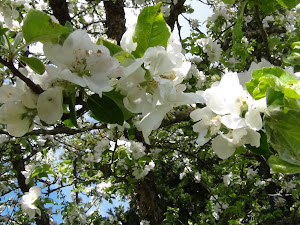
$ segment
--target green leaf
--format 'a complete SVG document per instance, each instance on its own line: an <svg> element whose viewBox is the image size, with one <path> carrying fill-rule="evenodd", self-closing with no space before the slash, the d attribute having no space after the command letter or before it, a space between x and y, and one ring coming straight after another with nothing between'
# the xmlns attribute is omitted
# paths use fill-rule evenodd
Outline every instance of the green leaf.
<svg viewBox="0 0 300 225"><path fill-rule="evenodd" d="M246 146L250 151L256 154L261 155L270 155L271 153L269 149L269 146L267 140L267 136L263 131L259 131L260 135L261 135L260 142L260 147L257 148L248 144Z"/></svg>
<svg viewBox="0 0 300 225"><path fill-rule="evenodd" d="M279 91L275 91L274 89L270 88L267 91L266 95L267 99L267 104L268 106L273 105L279 105L283 106L284 104L284 95L283 93Z"/></svg>
<svg viewBox="0 0 300 225"><path fill-rule="evenodd" d="M273 172L277 173L281 173L290 174L300 173L300 166L298 165L291 164L281 159L280 157L272 155L268 160L268 163L271 168Z"/></svg>
<svg viewBox="0 0 300 225"><path fill-rule="evenodd" d="M52 169L51 171L51 166L48 164L44 164L41 166L39 166L35 168L31 175L31 179L32 178L36 176L41 177L45 177L49 174L53 174Z"/></svg>
<svg viewBox="0 0 300 225"><path fill-rule="evenodd" d="M221 0L226 4L231 4L235 3L235 0Z"/></svg>
<svg viewBox="0 0 300 225"><path fill-rule="evenodd" d="M68 100L70 115L70 121L72 124L74 126L78 128L77 119L75 105L76 107L76 92L72 92L69 97Z"/></svg>
<svg viewBox="0 0 300 225"><path fill-rule="evenodd" d="M61 39L62 37L66 38L66 37L71 31L70 29L59 24L53 22L50 16L40 11L31 9L27 14L24 19L24 22L22 28L23 34L27 44L39 41L43 43L48 42L57 43L62 40Z"/></svg>
<svg viewBox="0 0 300 225"><path fill-rule="evenodd" d="M119 52L123 51L123 49L119 46L118 45L113 43L109 41L107 41L101 38L100 37L97 41L98 46L99 45L102 45L108 48L110 52L111 57L112 56Z"/></svg>
<svg viewBox="0 0 300 225"><path fill-rule="evenodd" d="M103 95L105 95L114 101L118 106L121 110L123 114L124 118L124 120L127 120L135 116L135 114L131 112L126 109L123 103L124 96L119 92L112 90L113 91L103 93Z"/></svg>
<svg viewBox="0 0 300 225"><path fill-rule="evenodd" d="M90 96L89 97L87 101L88 107L91 111L93 114L94 118L98 120L106 123L123 125L124 119L123 113L116 103L110 98L105 95L103 95L101 99L98 94L94 94Z"/></svg>
<svg viewBox="0 0 300 225"><path fill-rule="evenodd" d="M283 110L278 106L269 106L265 112L264 119L264 125L269 142L274 149L278 152L282 160L286 161L291 164L300 165L300 128L299 130L300 124L300 109L295 109Z"/></svg>
<svg viewBox="0 0 300 225"><path fill-rule="evenodd" d="M137 49L132 53L137 59L143 56L145 51L150 47L159 46L167 47L168 40L170 36L170 30L165 21L161 12L160 11L161 3L158 3L157 5L145 7L139 15L134 34L133 41L137 43Z"/></svg>
<svg viewBox="0 0 300 225"><path fill-rule="evenodd" d="M1 36L6 33L9 29L7 28L1 28L0 31L0 36Z"/></svg>
<svg viewBox="0 0 300 225"><path fill-rule="evenodd" d="M119 62L122 66L126 67L130 65L132 63L135 58L133 55L125 51L120 51L122 52L119 52L114 55L113 55Z"/></svg>
<svg viewBox="0 0 300 225"><path fill-rule="evenodd" d="M253 71L252 75L252 79L248 82L246 83L246 87L248 91L253 97L254 99L258 99L262 98L266 96L266 93L269 88L273 88L276 91L284 91L286 97L295 97L295 91L291 91L286 89L291 89L291 84L297 83L298 79L293 75L278 67L266 67L261 69Z"/></svg>
<svg viewBox="0 0 300 225"><path fill-rule="evenodd" d="M293 8L300 3L300 0L277 0L278 3L282 6L286 8L291 9Z"/></svg>
<svg viewBox="0 0 300 225"><path fill-rule="evenodd" d="M261 10L268 14L270 14L277 10L280 6L277 2L277 0L257 0L253 2L256 2L254 3L258 5Z"/></svg>
<svg viewBox="0 0 300 225"><path fill-rule="evenodd" d="M25 57L21 57L20 60L27 64L33 71L41 75L45 72L45 66L38 58L30 57L32 58Z"/></svg>

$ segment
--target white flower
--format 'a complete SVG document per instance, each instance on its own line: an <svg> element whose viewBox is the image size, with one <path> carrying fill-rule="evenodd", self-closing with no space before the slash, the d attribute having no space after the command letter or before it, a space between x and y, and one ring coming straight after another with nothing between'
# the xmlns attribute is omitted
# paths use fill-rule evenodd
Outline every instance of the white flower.
<svg viewBox="0 0 300 225"><path fill-rule="evenodd" d="M136 49L137 45L137 43L135 42L133 42L133 37L135 29L136 24L132 25L134 26L129 27L123 35L121 40L120 43L122 49L130 53Z"/></svg>
<svg viewBox="0 0 300 225"><path fill-rule="evenodd" d="M253 170L252 168L247 168L247 178L249 179L253 177L257 174L257 170Z"/></svg>
<svg viewBox="0 0 300 225"><path fill-rule="evenodd" d="M207 107L201 109L197 109L192 112L191 112L190 116L193 121L200 121L193 125L193 129L195 132L199 132L199 137L198 135L197 143L201 146L208 142L210 138L206 137L209 131L210 135L216 135L219 130L221 126L220 116L215 114Z"/></svg>
<svg viewBox="0 0 300 225"><path fill-rule="evenodd" d="M160 46L148 48L143 57L135 60L132 64L125 68L125 76L119 80L117 87L125 97L123 101L125 106L129 111L142 114L142 118L135 123L138 130L142 131L145 141L149 144L148 136L150 135L152 130L157 129L160 125L165 115L174 107L187 104L192 104L198 102L203 102L202 97L192 93L183 93L186 87L185 85L181 84L188 72L190 67L190 63L185 61L184 57L181 53L181 44L172 38L170 38L168 42L167 50ZM147 73L140 67L142 66L147 69Z"/></svg>
<svg viewBox="0 0 300 225"><path fill-rule="evenodd" d="M117 60L110 56L109 50L104 46L93 43L86 32L82 30L73 31L64 42L62 47L61 45L48 43L44 44L44 53L58 68L46 71L56 78L63 79L83 87L87 87L92 91L102 96L102 92L110 92L113 88L110 83L110 79L122 76L123 72Z"/></svg>
<svg viewBox="0 0 300 225"><path fill-rule="evenodd" d="M140 225L150 225L150 222L146 220L142 220L140 223Z"/></svg>
<svg viewBox="0 0 300 225"><path fill-rule="evenodd" d="M211 62L215 62L219 60L221 56L222 51L221 46L221 45L216 42L215 42L210 38L203 38L196 41L199 45L203 47L203 52L207 54Z"/></svg>
<svg viewBox="0 0 300 225"><path fill-rule="evenodd" d="M55 88L50 88L40 94L37 103L37 107L38 115L40 119L48 124L53 124L62 117L63 113L63 99L62 88L58 87L53 87Z"/></svg>
<svg viewBox="0 0 300 225"><path fill-rule="evenodd" d="M20 200L22 210L29 215L29 219L30 219L34 218L36 213L41 216L41 212L39 208L35 205L35 201L38 199L41 194L41 191L39 187L35 186L29 189L29 192L26 192L21 201Z"/></svg>
<svg viewBox="0 0 300 225"><path fill-rule="evenodd" d="M16 137L20 137L24 135L28 132L32 130L33 126L32 119L26 116L27 110L24 105L20 102L10 102L3 104L0 108L0 123L5 124L7 124L7 130L9 134Z"/></svg>

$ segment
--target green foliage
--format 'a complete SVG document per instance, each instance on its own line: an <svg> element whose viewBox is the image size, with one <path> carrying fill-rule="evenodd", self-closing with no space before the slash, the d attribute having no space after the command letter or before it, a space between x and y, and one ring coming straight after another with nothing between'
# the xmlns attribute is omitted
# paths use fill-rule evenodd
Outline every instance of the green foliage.
<svg viewBox="0 0 300 225"><path fill-rule="evenodd" d="M59 24L53 22L50 16L40 11L36 10L30 10L24 19L24 22L22 28L23 34L27 44L33 43L38 41L43 43L47 42L58 43L62 41L64 40L61 38L66 38L67 36L71 31L70 29Z"/></svg>
<svg viewBox="0 0 300 225"><path fill-rule="evenodd" d="M106 40L100 38L97 40L97 44L101 45L99 44L103 45L109 49L111 56L112 56L119 52L123 51L123 49L119 46L118 45Z"/></svg>
<svg viewBox="0 0 300 225"><path fill-rule="evenodd" d="M300 173L300 165L297 165L289 163L286 161L282 160L282 158L274 155L273 155L269 157L268 162L269 166L271 167L272 171L276 173L280 173L291 174Z"/></svg>
<svg viewBox="0 0 300 225"><path fill-rule="evenodd" d="M289 9L292 9L293 8L300 3L300 1L298 0L277 0L277 1L280 5Z"/></svg>
<svg viewBox="0 0 300 225"><path fill-rule="evenodd" d="M289 163L294 164L300 166L300 148L299 150L300 142L300 129L299 131L300 123L299 119L300 117L300 109L290 109L285 113L280 107L276 106L271 106L266 110L264 118L264 125L268 136L268 140L272 147L278 152L280 157Z"/></svg>
<svg viewBox="0 0 300 225"><path fill-rule="evenodd" d="M120 94L120 92L113 90L112 91L103 93L103 95L107 96L108 97L114 101L118 106L121 110L123 114L124 118L124 120L127 120L133 117L135 114L131 112L126 109L123 103L123 100L124 96Z"/></svg>
<svg viewBox="0 0 300 225"><path fill-rule="evenodd" d="M104 94L101 98L98 94L94 94L90 96L89 95L87 102L89 109L92 113L94 118L102 122L113 124L118 123L116 124L123 125L124 117L122 111L118 106L112 99L105 95Z"/></svg>
<svg viewBox="0 0 300 225"><path fill-rule="evenodd" d="M144 53L149 47L160 46L166 47L168 40L170 36L170 31L165 21L161 12L160 11L161 3L154 6L149 6L144 8L139 15L134 34L133 41L137 43L137 48L132 54L137 58L142 57Z"/></svg>
<svg viewBox="0 0 300 225"><path fill-rule="evenodd" d="M45 72L45 66L41 61L40 59L32 57L31 58L25 57L21 57L20 60L27 64L33 71L41 75Z"/></svg>
<svg viewBox="0 0 300 225"><path fill-rule="evenodd" d="M299 81L295 76L290 74L284 70L278 67L271 67L269 68L264 68L256 70L252 73L252 79L246 83L246 87L248 91L253 97L255 99L260 99L266 96L267 91L270 87L277 91L282 91L286 97L295 98L300 98Z"/></svg>
<svg viewBox="0 0 300 225"><path fill-rule="evenodd" d="M221 0L226 4L233 4L235 1L236 0Z"/></svg>

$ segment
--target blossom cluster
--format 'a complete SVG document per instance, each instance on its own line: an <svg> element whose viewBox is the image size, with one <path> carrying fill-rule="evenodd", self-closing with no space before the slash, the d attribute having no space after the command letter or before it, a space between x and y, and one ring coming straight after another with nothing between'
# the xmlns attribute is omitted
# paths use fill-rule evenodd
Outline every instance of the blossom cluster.
<svg viewBox="0 0 300 225"><path fill-rule="evenodd" d="M193 127L194 131L199 133L197 143L201 146L208 142L212 138L212 148L219 158L225 159L231 156L235 152L236 148L248 144L256 147L260 147L260 134L258 131L262 129L262 119L260 113L262 113L266 107L266 102L265 98L258 100L254 100L250 94L241 86L237 73L228 72L220 79L222 80L214 83L211 88L198 92L206 101L206 107L194 110L189 116L196 122Z"/></svg>

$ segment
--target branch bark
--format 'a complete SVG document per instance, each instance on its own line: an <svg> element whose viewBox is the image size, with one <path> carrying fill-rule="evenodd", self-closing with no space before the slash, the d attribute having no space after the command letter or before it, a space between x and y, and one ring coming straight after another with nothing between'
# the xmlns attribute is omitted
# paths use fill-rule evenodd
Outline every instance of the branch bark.
<svg viewBox="0 0 300 225"><path fill-rule="evenodd" d="M124 0L118 0L114 1L110 0L108 1L104 1L104 5L106 13L106 21L105 25L107 29L107 33L108 37L115 40L120 44L120 41L126 29L125 24L125 19L124 4Z"/></svg>
<svg viewBox="0 0 300 225"><path fill-rule="evenodd" d="M26 84L33 92L37 94L41 94L44 90L38 85L36 84L28 78L23 75L20 71L16 69L12 62L4 60L1 56L0 59L0 63L7 67L9 69L10 69L13 74L14 75L19 78L26 83Z"/></svg>
<svg viewBox="0 0 300 225"><path fill-rule="evenodd" d="M66 0L49 0L49 4L53 11L54 16L56 17L60 24L64 26L68 20L69 23L70 21L71 23L71 18L69 14L68 3L67 4Z"/></svg>
<svg viewBox="0 0 300 225"><path fill-rule="evenodd" d="M149 221L151 225L161 225L163 221L163 218L161 210L159 204L159 199L156 188L154 174L150 171L149 174L136 186L135 193L135 197L138 208L138 210L140 217L141 218Z"/></svg>
<svg viewBox="0 0 300 225"><path fill-rule="evenodd" d="M184 12L184 6L183 8L185 1L186 0L178 0L178 2L175 6L173 2L172 2L170 10L170 14L166 21L167 23L170 27L172 31L173 31L176 21L178 21L178 16L182 13Z"/></svg>

